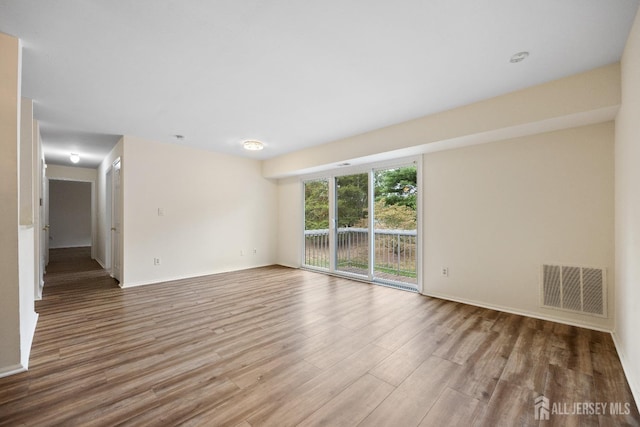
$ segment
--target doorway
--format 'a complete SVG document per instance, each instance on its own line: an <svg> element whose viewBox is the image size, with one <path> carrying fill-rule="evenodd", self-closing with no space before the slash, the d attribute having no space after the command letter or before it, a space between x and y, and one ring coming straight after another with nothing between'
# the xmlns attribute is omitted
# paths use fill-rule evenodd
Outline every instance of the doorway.
<svg viewBox="0 0 640 427"><path fill-rule="evenodd" d="M49 179L49 234L48 241L51 249L66 248L91 247L93 243L92 210L92 183L88 182L65 180Z"/></svg>
<svg viewBox="0 0 640 427"><path fill-rule="evenodd" d="M418 161L413 161L399 165L375 167L353 173L337 174L303 181L304 191L304 254L302 263L304 267L356 278L412 291L419 291L419 272L420 256L418 234L419 211Z"/></svg>
<svg viewBox="0 0 640 427"><path fill-rule="evenodd" d="M112 277L121 283L122 258L121 241L121 217L122 213L121 204L121 159L117 158L113 163L106 175L106 223L109 228L106 241L106 263Z"/></svg>

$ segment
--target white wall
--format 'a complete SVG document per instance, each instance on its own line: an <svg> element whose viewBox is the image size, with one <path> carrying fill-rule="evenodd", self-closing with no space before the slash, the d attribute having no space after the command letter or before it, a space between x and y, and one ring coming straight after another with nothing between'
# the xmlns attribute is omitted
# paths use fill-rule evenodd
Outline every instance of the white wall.
<svg viewBox="0 0 640 427"><path fill-rule="evenodd" d="M50 248L89 247L92 243L92 186L90 182L85 182L58 180L50 179L49 187Z"/></svg>
<svg viewBox="0 0 640 427"><path fill-rule="evenodd" d="M423 161L423 242L424 246L423 271L423 293L523 313L611 330L613 326L614 265L613 158L614 122L601 124L559 131L425 155ZM607 319L539 308L539 281L541 264L555 264L606 267L609 286ZM449 268L449 277L441 277L441 267Z"/></svg>
<svg viewBox="0 0 640 427"><path fill-rule="evenodd" d="M123 183L123 286L131 286L273 264L276 257L277 187L275 183L262 177L260 162L176 145L153 142L124 136L122 169ZM154 258L161 258L161 265L154 266ZM165 211L163 216L158 216L158 209Z"/></svg>
<svg viewBox="0 0 640 427"><path fill-rule="evenodd" d="M32 343L38 318L34 305L36 288L35 283L35 263L33 262L35 257L35 239L34 235L35 229L33 226L26 227L22 226L19 232L19 271L20 293L20 363L23 368L28 368L29 358Z"/></svg>
<svg viewBox="0 0 640 427"><path fill-rule="evenodd" d="M640 335L638 331L640 327L640 10L627 42L621 63L622 77L622 104L616 120L615 164L616 170L615 178L616 186L615 196L616 204L616 273L617 277L616 308L616 326L614 336L619 354L636 401L640 404Z"/></svg>

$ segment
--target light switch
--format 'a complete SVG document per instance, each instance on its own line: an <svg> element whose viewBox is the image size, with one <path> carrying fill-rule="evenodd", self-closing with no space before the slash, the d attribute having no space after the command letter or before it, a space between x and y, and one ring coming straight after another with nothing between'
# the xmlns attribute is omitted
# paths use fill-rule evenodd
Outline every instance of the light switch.
<svg viewBox="0 0 640 427"><path fill-rule="evenodd" d="M158 216L164 216L164 209L162 208L158 208L157 211Z"/></svg>

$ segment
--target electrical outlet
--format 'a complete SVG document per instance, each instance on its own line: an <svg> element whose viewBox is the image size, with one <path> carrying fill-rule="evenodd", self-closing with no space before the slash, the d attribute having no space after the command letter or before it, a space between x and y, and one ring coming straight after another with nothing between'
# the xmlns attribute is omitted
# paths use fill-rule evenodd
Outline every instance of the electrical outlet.
<svg viewBox="0 0 640 427"><path fill-rule="evenodd" d="M449 271L447 267L442 267L441 270L441 276L444 277L448 277L449 273Z"/></svg>
<svg viewBox="0 0 640 427"><path fill-rule="evenodd" d="M156 265L156 266L161 264L161 259L159 258L154 258L154 265Z"/></svg>

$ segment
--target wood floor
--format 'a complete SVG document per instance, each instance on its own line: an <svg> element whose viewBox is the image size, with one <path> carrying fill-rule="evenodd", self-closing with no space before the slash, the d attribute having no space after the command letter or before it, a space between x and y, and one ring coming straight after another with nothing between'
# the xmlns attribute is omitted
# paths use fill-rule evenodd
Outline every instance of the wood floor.
<svg viewBox="0 0 640 427"><path fill-rule="evenodd" d="M36 304L40 314L28 372L0 379L0 425L96 425L315 426L417 426L640 425L640 419L611 339L607 334L431 298L411 293L283 267L270 267L121 290L83 250L53 250L42 301ZM571 411L575 402L600 402L630 404L627 415L551 415L549 422L534 419L534 399L541 395Z"/></svg>

